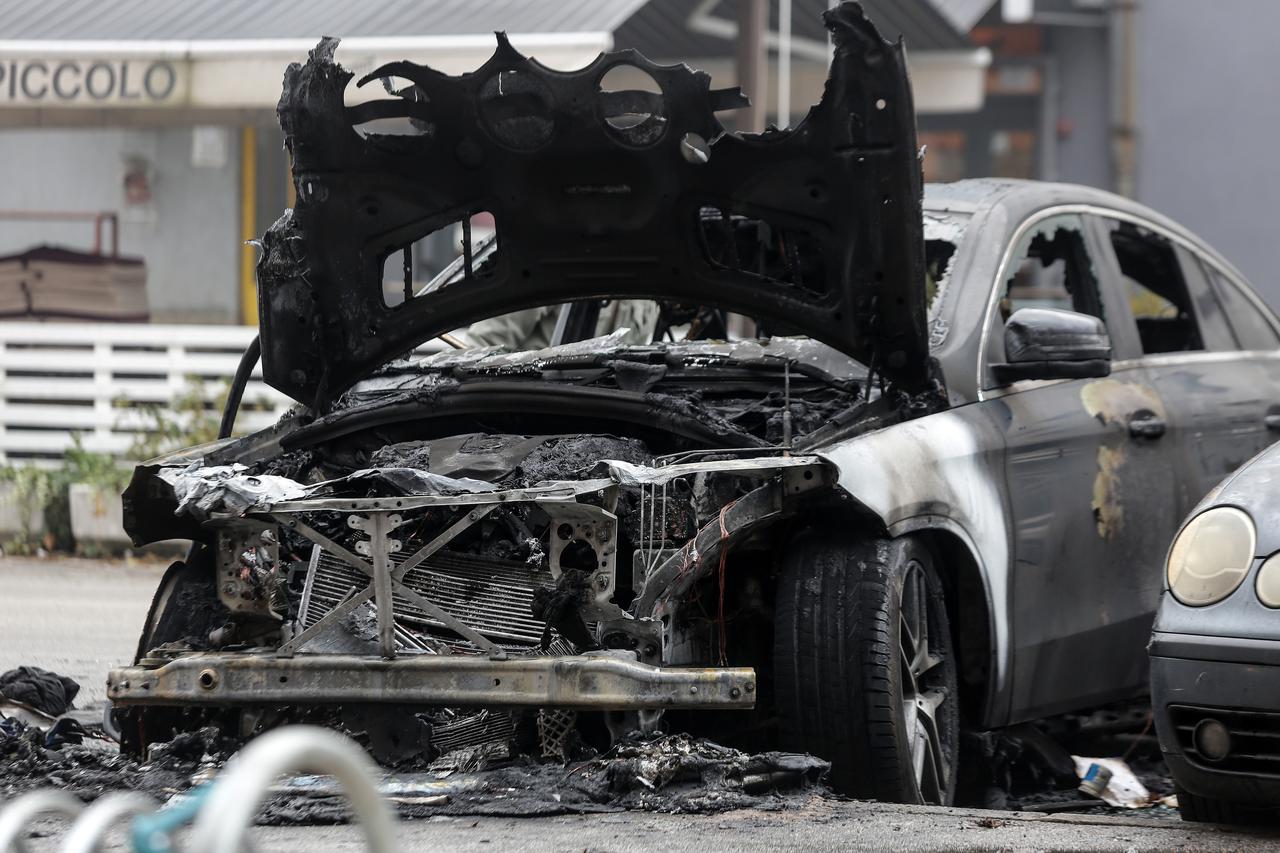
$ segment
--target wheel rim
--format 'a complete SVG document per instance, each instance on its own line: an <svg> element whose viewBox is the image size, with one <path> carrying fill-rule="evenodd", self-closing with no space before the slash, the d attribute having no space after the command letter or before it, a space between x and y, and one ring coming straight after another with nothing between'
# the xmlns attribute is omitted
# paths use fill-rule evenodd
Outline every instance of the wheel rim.
<svg viewBox="0 0 1280 853"><path fill-rule="evenodd" d="M899 621L899 634L903 713L910 755L919 792L925 803L943 804L950 766L939 722L939 711L949 697L940 669L943 659L930 647L929 600L927 580L923 566L913 561L907 568L903 582Z"/></svg>

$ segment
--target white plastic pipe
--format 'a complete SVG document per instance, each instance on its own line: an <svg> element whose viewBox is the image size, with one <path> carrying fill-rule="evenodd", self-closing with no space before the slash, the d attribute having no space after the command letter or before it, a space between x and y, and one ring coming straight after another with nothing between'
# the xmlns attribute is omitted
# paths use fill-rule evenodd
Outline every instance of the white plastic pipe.
<svg viewBox="0 0 1280 853"><path fill-rule="evenodd" d="M344 791L363 829L368 849L374 853L392 853L396 850L395 817L376 787L381 772L363 750L352 740L329 730L311 726L293 726L270 732L256 739L230 761L201 809L189 838L191 853L238 853L269 787L283 773L320 773L333 775Z"/></svg>
<svg viewBox="0 0 1280 853"><path fill-rule="evenodd" d="M91 853L99 849L110 829L123 818L150 813L156 810L158 804L151 798L138 792L119 792L102 797L80 815L64 842L63 853Z"/></svg>
<svg viewBox="0 0 1280 853"><path fill-rule="evenodd" d="M778 74L777 123L778 128L786 128L790 126L791 104L791 59L792 27L792 0L779 0Z"/></svg>
<svg viewBox="0 0 1280 853"><path fill-rule="evenodd" d="M8 853L12 850L23 850L22 839L29 828L28 824L38 816L48 814L55 814L70 818L80 813L83 807L79 800L67 792L58 790L42 790L29 793L10 802L0 812L0 853Z"/></svg>

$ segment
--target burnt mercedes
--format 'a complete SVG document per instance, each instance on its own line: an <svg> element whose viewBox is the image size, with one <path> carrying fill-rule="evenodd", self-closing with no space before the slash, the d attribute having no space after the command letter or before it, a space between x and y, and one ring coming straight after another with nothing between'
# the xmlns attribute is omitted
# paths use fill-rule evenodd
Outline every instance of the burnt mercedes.
<svg viewBox="0 0 1280 853"><path fill-rule="evenodd" d="M143 463L125 494L126 525L137 543L184 537L196 544L159 587L133 664L111 672L109 687L129 748L211 720L244 734L305 713L337 712L392 760L408 748L434 755L497 741L559 758L628 731L674 726L830 758L834 784L851 793L891 800L950 802L957 785L962 727L978 731L1141 694L1165 545L1195 496L1267 442L1277 322L1228 263L1183 228L1131 202L1081 187L986 180L923 189L905 57L849 1L826 13L835 51L822 99L793 129L727 133L717 116L746 103L738 90L712 90L707 74L618 51L574 72L547 69L504 41L483 68L455 78L409 62L380 67L362 80L386 96L358 101L328 39L287 72L278 114L292 155L297 202L263 237L258 271L262 376L299 403L276 427ZM545 309L546 346L416 351L440 336L457 343L485 320ZM459 257L420 285L412 244L441 232L460 243ZM604 85L616 68L651 79L649 88ZM652 329L609 329L620 303ZM259 358L249 349L236 388Z"/></svg>

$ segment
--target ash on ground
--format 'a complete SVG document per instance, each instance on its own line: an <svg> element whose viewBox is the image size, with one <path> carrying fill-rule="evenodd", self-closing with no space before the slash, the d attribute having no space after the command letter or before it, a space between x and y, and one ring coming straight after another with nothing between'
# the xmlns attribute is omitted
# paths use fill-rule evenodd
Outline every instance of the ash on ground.
<svg viewBox="0 0 1280 853"><path fill-rule="evenodd" d="M829 794L821 782L831 765L813 756L774 752L751 754L685 735L635 735L620 740L608 752L587 760L566 763L524 760L476 772L440 771L396 774L385 779L381 788L405 818L437 815L533 816L635 810L675 813L716 813L740 808L779 809L799 806L813 796ZM348 811L332 778L302 776L281 784L263 811L265 823L314 823L346 820Z"/></svg>
<svg viewBox="0 0 1280 853"><path fill-rule="evenodd" d="M751 754L685 735L631 735L600 756L567 763L518 758L479 770L442 769L387 773L379 787L405 818L451 815L527 816L633 810L710 814L740 808L782 809L827 793L821 782L830 764L812 756L773 752ZM45 730L15 722L0 728L0 800L38 788L62 788L88 801L113 790L138 790L163 801L213 777L229 755L231 745L212 726L152 747L145 762L120 756L114 743L89 734L78 743L49 741ZM328 776L299 776L281 781L262 810L259 824L339 823L348 820L351 814L335 782ZM486 763L480 756L473 766Z"/></svg>
<svg viewBox="0 0 1280 853"><path fill-rule="evenodd" d="M46 788L64 789L84 800L92 800L111 791L136 790L163 801L192 787L199 770L217 768L230 753L229 746L213 728L181 735L153 749L147 761L137 761L120 754L118 744L93 728L77 726L78 731L60 732L57 725L47 729L9 717L0 720L0 799L8 799L31 790Z"/></svg>

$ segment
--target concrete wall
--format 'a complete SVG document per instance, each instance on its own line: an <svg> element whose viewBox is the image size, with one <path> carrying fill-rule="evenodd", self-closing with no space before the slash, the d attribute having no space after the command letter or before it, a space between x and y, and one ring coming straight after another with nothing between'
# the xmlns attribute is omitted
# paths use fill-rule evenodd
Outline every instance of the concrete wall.
<svg viewBox="0 0 1280 853"><path fill-rule="evenodd" d="M1137 25L1137 117L1138 121L1137 192L1140 201L1164 212L1200 234L1237 265L1272 304L1280 307L1280 277L1277 273L1276 207L1280 196L1280 106L1275 89L1276 33L1280 31L1280 4L1272 0L1241 0L1211 4L1198 0L1146 0L1140 4Z"/></svg>
<svg viewBox="0 0 1280 853"><path fill-rule="evenodd" d="M1051 57L1048 73L1056 75L1053 84L1046 83L1046 95L1055 96L1053 116L1064 131L1050 140L1056 151L1045 178L1109 189L1113 186L1110 152L1110 118L1108 34L1105 28L1075 27L1049 28L1047 48Z"/></svg>
<svg viewBox="0 0 1280 853"><path fill-rule="evenodd" d="M239 137L235 127L226 127L227 157L222 166L192 166L192 129L186 127L4 129L0 135L0 209L121 211L120 252L145 258L148 270L148 294L153 321L162 322L238 323L239 313L238 266L239 238ZM0 254L12 254L43 242L87 250L92 246L92 223L18 222L0 219ZM147 160L153 197L149 206L126 206L124 196L125 161L132 156Z"/></svg>

